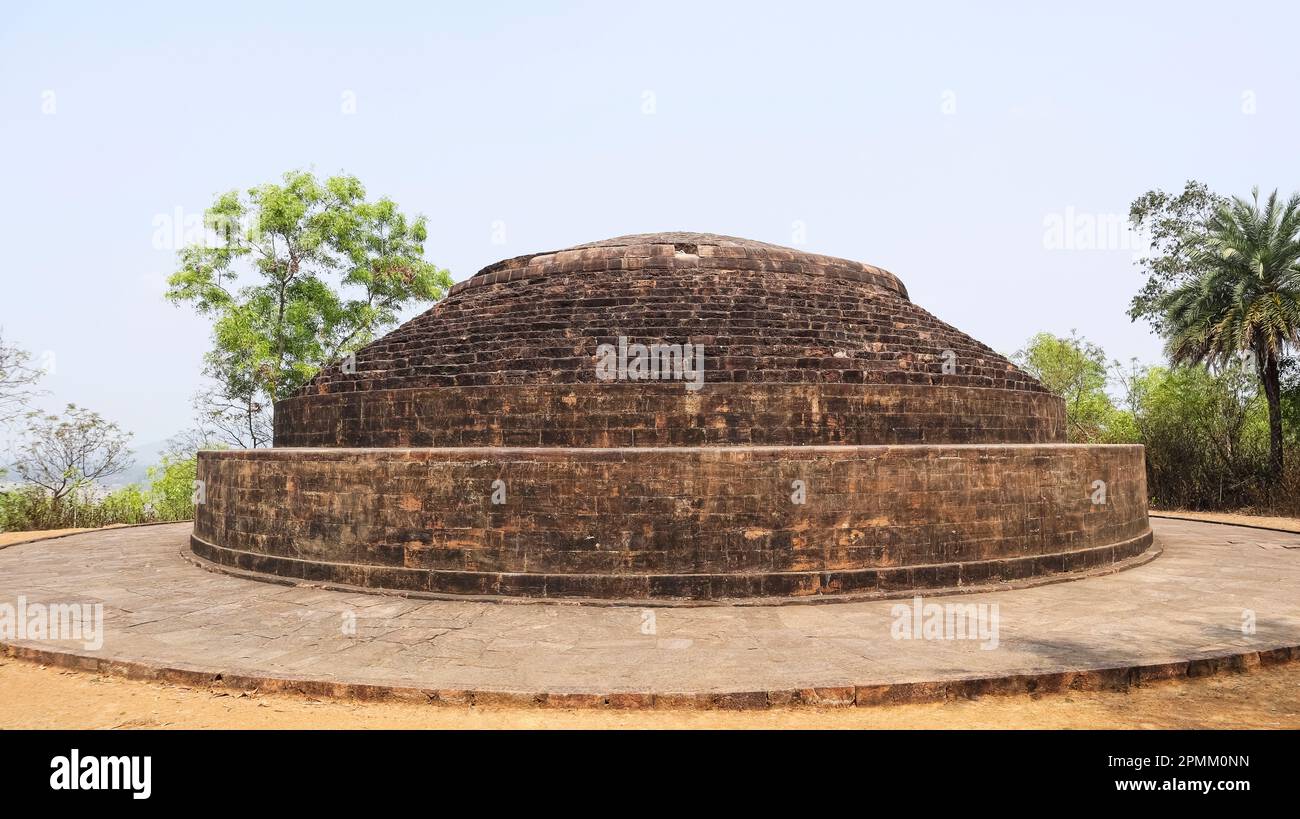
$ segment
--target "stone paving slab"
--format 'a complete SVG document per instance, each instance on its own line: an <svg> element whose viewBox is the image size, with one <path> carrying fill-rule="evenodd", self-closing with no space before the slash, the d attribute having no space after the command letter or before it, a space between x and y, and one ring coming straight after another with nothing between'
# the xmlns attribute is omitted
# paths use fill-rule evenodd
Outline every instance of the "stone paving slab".
<svg viewBox="0 0 1300 819"><path fill-rule="evenodd" d="M103 603L104 646L93 650L78 642L0 637L7 654L61 665L192 684L298 691L322 695L463 703L528 703L552 705L760 707L788 704L840 705L939 699L983 693L1097 688L1300 659L1300 535L1180 520L1152 520L1162 557L1124 572L1045 586L924 599L923 603L998 604L998 648L985 650L978 639L894 639L895 607L912 601L887 600L799 606L609 607L418 599L272 584L204 571L183 559L190 524L92 532L0 550L0 603ZM1254 633L1242 633L1247 612L1253 612Z"/></svg>

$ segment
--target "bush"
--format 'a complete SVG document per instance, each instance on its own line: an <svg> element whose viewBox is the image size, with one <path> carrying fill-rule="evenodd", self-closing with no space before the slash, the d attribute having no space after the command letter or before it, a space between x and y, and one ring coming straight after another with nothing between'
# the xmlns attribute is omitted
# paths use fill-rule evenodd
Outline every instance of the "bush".
<svg viewBox="0 0 1300 819"><path fill-rule="evenodd" d="M23 486L17 488L0 492L0 531L23 531L36 528L50 528L43 525L47 517L48 497L44 491L34 486Z"/></svg>
<svg viewBox="0 0 1300 819"><path fill-rule="evenodd" d="M145 495L137 485L128 485L105 496L99 503L94 505L87 510L92 521L81 525L100 526L112 524L134 524L151 522L157 519L152 510L147 507Z"/></svg>
<svg viewBox="0 0 1300 819"><path fill-rule="evenodd" d="M1212 372L1199 366L1169 368L1153 367L1135 371L1123 380L1137 441L1145 445L1150 501L1154 507L1203 510L1226 509L1252 509L1284 514L1300 513L1300 464L1296 464L1297 448L1291 445L1287 471L1276 485L1269 484L1269 440L1267 408L1252 372L1243 364ZM1290 394L1287 403L1294 403L1295 395Z"/></svg>
<svg viewBox="0 0 1300 819"><path fill-rule="evenodd" d="M192 494L196 471L196 459L165 455L162 464L149 469L150 484L147 488L133 484L106 493L91 486L79 487L55 504L46 490L31 484L0 492L0 531L23 531L72 528L92 528L114 524L131 524L187 520L193 517Z"/></svg>
<svg viewBox="0 0 1300 819"><path fill-rule="evenodd" d="M1023 369L1041 381L1046 388L1064 400L1066 411L1067 440L1073 443L1127 443L1137 441L1137 432L1130 415L1116 408L1106 390L1109 378L1105 355L1101 348L1074 333L1068 338L1055 336L1049 333L1040 333L1029 340L1025 348L1011 357Z"/></svg>
<svg viewBox="0 0 1300 819"><path fill-rule="evenodd" d="M1283 423L1286 470L1279 481L1270 480L1268 409L1252 364L1241 359L1214 371L1201 366L1131 368L1128 372L1107 369L1104 350L1076 334L1063 338L1040 332L1012 359L1065 401L1068 441L1082 443L1140 443L1145 445L1150 502L1155 508L1230 509L1300 515L1300 363L1293 359L1283 360ZM1107 388L1118 383L1123 400L1115 402Z"/></svg>
<svg viewBox="0 0 1300 819"><path fill-rule="evenodd" d="M197 471L197 459L193 456L186 458L173 455L165 455L160 465L149 468L148 475L151 482L148 496L150 507L159 520L182 520L192 518L194 510L193 494Z"/></svg>

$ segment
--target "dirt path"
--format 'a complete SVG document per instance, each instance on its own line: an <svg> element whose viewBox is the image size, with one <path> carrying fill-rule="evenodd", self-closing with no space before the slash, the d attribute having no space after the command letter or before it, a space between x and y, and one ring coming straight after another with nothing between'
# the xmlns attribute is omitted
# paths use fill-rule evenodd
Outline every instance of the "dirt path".
<svg viewBox="0 0 1300 819"><path fill-rule="evenodd" d="M1038 697L992 697L952 703L871 708L770 710L761 712L677 711L626 712L532 709L492 709L408 704L319 701L299 696L228 693L143 682L38 666L14 659L0 661L0 728L347 728L571 728L1300 728L1300 664L1182 682L1153 685L1124 692L1097 692Z"/></svg>
<svg viewBox="0 0 1300 819"><path fill-rule="evenodd" d="M1300 519L1291 517L1251 515L1234 513L1185 511L1179 510L1151 510L1151 515L1165 515L1178 518L1267 528L1300 533Z"/></svg>
<svg viewBox="0 0 1300 819"><path fill-rule="evenodd" d="M0 549L13 544L26 541L44 539L82 532L91 530L84 528L71 528L67 529L9 532L0 532Z"/></svg>
<svg viewBox="0 0 1300 819"><path fill-rule="evenodd" d="M151 525L149 524L124 524L116 523L100 527L55 529L49 530L34 530L7 532L0 532L0 549L19 543L49 539L85 532L129 527L135 525Z"/></svg>

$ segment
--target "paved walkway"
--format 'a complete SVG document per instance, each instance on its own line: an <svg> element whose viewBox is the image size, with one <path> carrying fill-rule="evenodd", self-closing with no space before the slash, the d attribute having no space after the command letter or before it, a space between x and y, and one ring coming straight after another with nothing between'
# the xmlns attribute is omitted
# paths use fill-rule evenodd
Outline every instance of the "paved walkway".
<svg viewBox="0 0 1300 819"><path fill-rule="evenodd" d="M420 600L270 584L205 571L184 560L190 523L87 533L0 549L0 604L102 602L105 615L103 647L92 651L79 642L0 638L9 653L53 663L177 681L325 694L457 702L530 702L565 705L758 707L785 703L864 704L991 692L1109 687L1144 679L1202 673L1300 657L1300 535L1186 521L1152 520L1164 555L1150 563L1121 573L1032 588L928 599L924 603L998 604L997 648L986 651L987 639L894 639L897 600L797 606L642 608ZM1242 631L1251 611L1255 633Z"/></svg>

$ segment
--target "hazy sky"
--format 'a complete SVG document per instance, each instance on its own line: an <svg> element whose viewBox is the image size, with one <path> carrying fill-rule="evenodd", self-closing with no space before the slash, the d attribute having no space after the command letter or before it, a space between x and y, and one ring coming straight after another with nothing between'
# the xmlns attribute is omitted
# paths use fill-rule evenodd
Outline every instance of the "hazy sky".
<svg viewBox="0 0 1300 819"><path fill-rule="evenodd" d="M1109 249L1055 248L1048 227L1059 222L1086 232L1089 217L1121 218L1139 193L1197 178L1224 192L1296 187L1300 70L1293 43L1300 13L1284 4L985 3L551 3L397 4L365 3L6 4L0 15L0 223L5 253L0 318L7 339L54 360L48 407L72 401L96 409L150 442L187 427L209 329L202 319L161 299L175 252L157 237L159 218L200 213L218 192L272 181L292 167L356 174L369 189L431 219L427 256L462 280L496 259L629 233L676 229L717 232L789 245L804 235L803 249L876 263L899 274L922 307L1005 353L1036 332L1078 330L1118 358L1159 359L1159 342L1124 313L1139 282L1131 250L1111 236Z"/></svg>

